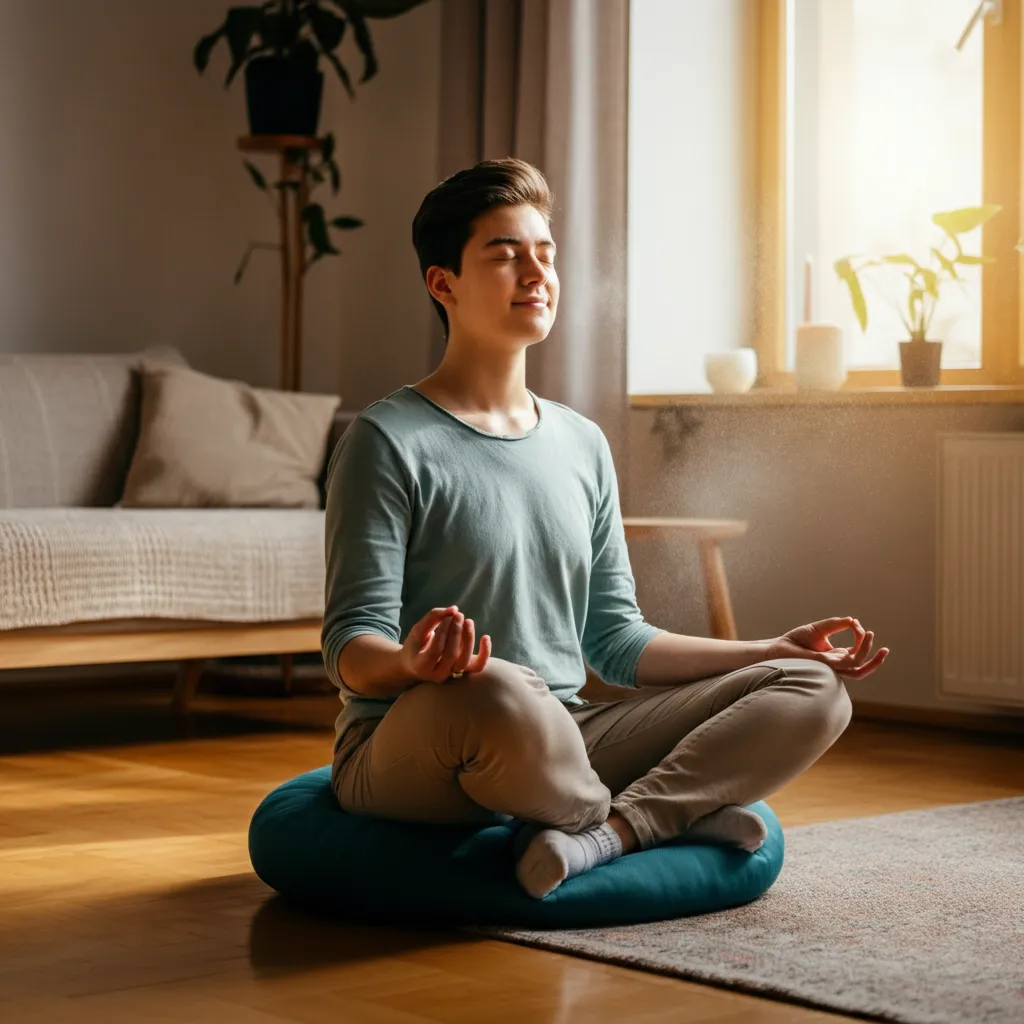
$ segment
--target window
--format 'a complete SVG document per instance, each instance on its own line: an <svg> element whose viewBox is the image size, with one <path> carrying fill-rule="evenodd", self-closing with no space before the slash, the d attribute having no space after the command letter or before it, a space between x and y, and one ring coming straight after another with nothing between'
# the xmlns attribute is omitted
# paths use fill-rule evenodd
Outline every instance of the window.
<svg viewBox="0 0 1024 1024"><path fill-rule="evenodd" d="M928 337L943 341L943 384L1024 384L1018 299L1020 187L1020 92L1021 0L1001 0L957 49L955 45L978 6L978 0L760 0L758 30L760 92L757 101L757 301L754 307L756 345L766 385L784 386L792 380L794 325L803 319L805 267L810 257L814 320L839 324L845 333L850 389L899 384L897 342L908 336L897 309L905 309L907 290L901 265L871 268L863 277L868 310L867 331L858 326L848 292L832 267L841 256L909 253L925 264L933 246L949 256L954 246L930 220L935 212L995 202L1003 207L983 228L963 236L964 253L994 257L996 262L959 268L964 285L944 284Z"/></svg>

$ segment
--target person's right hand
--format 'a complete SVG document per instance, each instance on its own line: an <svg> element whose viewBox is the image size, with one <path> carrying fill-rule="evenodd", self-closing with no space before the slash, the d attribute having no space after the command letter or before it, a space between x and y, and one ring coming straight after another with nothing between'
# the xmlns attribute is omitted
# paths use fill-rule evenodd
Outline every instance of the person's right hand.
<svg viewBox="0 0 1024 1024"><path fill-rule="evenodd" d="M485 667L491 654L492 644L490 635L481 636L479 652L474 656L475 625L472 619L466 619L455 605L442 608L434 608L412 627L403 644L402 650L404 665L413 678L426 682L444 682L455 672L479 672Z"/></svg>

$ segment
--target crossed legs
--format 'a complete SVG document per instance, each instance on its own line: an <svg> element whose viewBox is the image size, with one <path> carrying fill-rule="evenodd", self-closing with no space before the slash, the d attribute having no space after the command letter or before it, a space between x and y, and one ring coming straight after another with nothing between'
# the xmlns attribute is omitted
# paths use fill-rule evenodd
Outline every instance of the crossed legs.
<svg viewBox="0 0 1024 1024"><path fill-rule="evenodd" d="M421 683L402 694L379 723L357 727L341 738L334 764L333 785L340 804L346 810L396 819L426 822L474 821L493 811L563 833L586 833L620 816L643 849L693 830L694 838L728 841L733 825L720 814L769 796L816 761L847 727L852 709L843 682L825 665L805 659L767 661L725 675L679 685L642 690L622 701L569 708L558 701L532 669L492 657L484 671L442 684Z"/></svg>

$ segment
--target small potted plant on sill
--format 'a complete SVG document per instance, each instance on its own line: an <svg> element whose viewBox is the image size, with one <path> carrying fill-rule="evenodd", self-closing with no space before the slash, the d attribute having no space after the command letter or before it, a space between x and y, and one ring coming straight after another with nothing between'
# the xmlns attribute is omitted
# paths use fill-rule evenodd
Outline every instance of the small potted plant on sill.
<svg viewBox="0 0 1024 1024"><path fill-rule="evenodd" d="M247 107L250 131L252 135L283 135L316 136L318 129L324 77L318 66L321 58L333 67L346 91L354 98L351 78L336 53L350 27L364 62L361 84L374 76L379 68L366 19L396 17L426 0L269 0L257 6L234 6L229 8L224 22L216 30L200 39L193 50L193 64L202 75L217 44L224 39L231 55L224 87L229 86L240 70L245 69Z"/></svg>
<svg viewBox="0 0 1024 1024"><path fill-rule="evenodd" d="M969 254L963 251L960 236L980 227L1002 209L999 204L988 204L933 214L931 219L944 233L938 247L931 247L928 261L923 264L906 252L872 257L845 256L834 263L835 272L847 286L854 311L862 331L866 330L868 319L867 306L859 275L868 268L893 265L905 268L903 275L907 282L906 306L893 303L908 333L908 339L899 342L901 378L904 387L935 387L940 382L942 342L928 338L928 333L940 296L940 287L953 281L964 281L957 268L995 262L994 257ZM952 242L953 250L943 252L947 242Z"/></svg>

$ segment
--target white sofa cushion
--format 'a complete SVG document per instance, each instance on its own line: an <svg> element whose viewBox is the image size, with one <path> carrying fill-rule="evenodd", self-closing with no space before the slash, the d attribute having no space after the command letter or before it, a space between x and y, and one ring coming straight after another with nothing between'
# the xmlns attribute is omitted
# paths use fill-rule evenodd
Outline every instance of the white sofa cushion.
<svg viewBox="0 0 1024 1024"><path fill-rule="evenodd" d="M0 354L0 508L112 506L120 498L136 438L140 394L138 366L142 358L170 365L185 365L182 356L173 349L154 349L139 353L118 355L34 354Z"/></svg>
<svg viewBox="0 0 1024 1024"><path fill-rule="evenodd" d="M238 622L282 621L322 616L324 608L324 513L320 510L237 509L159 510L76 508L0 509L0 630L113 619L152 618Z"/></svg>

